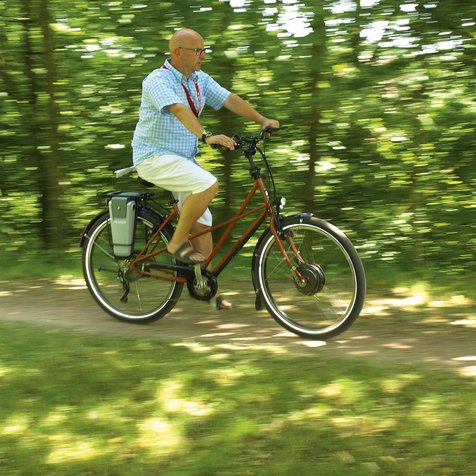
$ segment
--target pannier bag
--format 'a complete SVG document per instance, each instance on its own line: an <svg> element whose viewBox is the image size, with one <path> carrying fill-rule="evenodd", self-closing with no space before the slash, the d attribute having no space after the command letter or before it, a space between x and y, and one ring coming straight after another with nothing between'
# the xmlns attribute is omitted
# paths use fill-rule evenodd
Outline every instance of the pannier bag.
<svg viewBox="0 0 476 476"><path fill-rule="evenodd" d="M135 224L137 204L136 205L137 194L133 193L121 193L112 197L109 203L109 209L111 221L111 229L113 250L115 257L128 257L132 255L135 231Z"/></svg>

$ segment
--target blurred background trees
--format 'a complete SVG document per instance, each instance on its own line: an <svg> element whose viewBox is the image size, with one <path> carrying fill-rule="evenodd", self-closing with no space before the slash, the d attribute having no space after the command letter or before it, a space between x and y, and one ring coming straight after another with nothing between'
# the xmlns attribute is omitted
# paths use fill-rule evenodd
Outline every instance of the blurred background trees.
<svg viewBox="0 0 476 476"><path fill-rule="evenodd" d="M0 256L20 251L25 259L48 250L63 250L76 259L79 231L98 210L96 195L99 190L138 188L131 178L116 180L111 171L131 164L131 138L136 123L143 78L167 58L168 39L175 29L186 26L200 31L211 51L203 68L225 86L243 96L267 116L279 119L288 129L273 137L268 147L279 190L291 205L287 212L311 211L347 230L365 260L367 269L435 270L440 275L457 275L470 272L475 267L475 168L472 163L476 142L474 131L475 115L474 33L476 4L462 0L204 0L142 3L132 0L114 1L0 0L0 214ZM239 152L223 154L203 148L200 161L219 176L222 186L215 208L218 220L231 212L239 200L248 175ZM207 111L201 120L210 130L231 134L241 129L256 133L256 126L245 124L225 111Z"/></svg>

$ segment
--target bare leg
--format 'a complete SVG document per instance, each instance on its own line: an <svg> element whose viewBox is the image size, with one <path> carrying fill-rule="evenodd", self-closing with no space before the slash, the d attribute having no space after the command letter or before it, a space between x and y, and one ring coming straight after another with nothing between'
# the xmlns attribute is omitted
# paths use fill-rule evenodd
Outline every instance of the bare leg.
<svg viewBox="0 0 476 476"><path fill-rule="evenodd" d="M192 244L204 257L208 258L213 250L213 240L212 233L208 232L191 240ZM197 222L193 226L191 230L192 234L204 232L211 227ZM210 268L211 264L207 267Z"/></svg>
<svg viewBox="0 0 476 476"><path fill-rule="evenodd" d="M194 234L206 231L211 227L196 222L203 214L218 190L218 183L216 182L213 186L201 193L188 196L181 208L179 221L173 236L168 246L168 251L173 253L185 242L189 239L190 231ZM193 247L207 259L213 250L213 240L212 233L208 232L192 240ZM212 299L218 309L231 309L233 304L222 298L218 301L216 300L220 295L219 290ZM212 267L210 262L208 268Z"/></svg>
<svg viewBox="0 0 476 476"><path fill-rule="evenodd" d="M213 240L212 233L208 232L192 240L192 243L195 249L197 249L204 257L208 258L213 250ZM216 294L211 300L218 309L232 309L232 303L222 297L217 302L217 298L222 295L218 289ZM211 227L198 223L196 223L192 228L192 234L203 232ZM211 269L211 262L208 266L208 269Z"/></svg>
<svg viewBox="0 0 476 476"><path fill-rule="evenodd" d="M218 190L218 182L215 182L211 187L203 192L197 194L193 194L187 197L182 206L178 223L172 238L169 243L167 248L169 252L173 253L184 243L188 240L190 232L200 216L204 213L212 199L213 199Z"/></svg>

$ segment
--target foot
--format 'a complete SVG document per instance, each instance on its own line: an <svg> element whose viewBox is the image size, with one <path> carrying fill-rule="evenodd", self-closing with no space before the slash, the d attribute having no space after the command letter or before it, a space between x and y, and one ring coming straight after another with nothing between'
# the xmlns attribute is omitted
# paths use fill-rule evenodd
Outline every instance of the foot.
<svg viewBox="0 0 476 476"><path fill-rule="evenodd" d="M212 301L216 310L227 310L232 309L233 306L232 303L225 299L222 295L217 295L219 296L214 297Z"/></svg>
<svg viewBox="0 0 476 476"><path fill-rule="evenodd" d="M191 246L189 242L186 242L174 251L167 250L171 255L179 261L183 263L190 264L199 264L205 261L206 259L201 253Z"/></svg>

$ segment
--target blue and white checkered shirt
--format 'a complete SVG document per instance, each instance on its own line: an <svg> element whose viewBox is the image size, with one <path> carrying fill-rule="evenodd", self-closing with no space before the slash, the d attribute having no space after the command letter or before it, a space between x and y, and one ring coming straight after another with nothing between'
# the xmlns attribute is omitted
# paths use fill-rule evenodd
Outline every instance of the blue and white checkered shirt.
<svg viewBox="0 0 476 476"><path fill-rule="evenodd" d="M190 132L184 126L166 107L180 102L190 108L183 86L186 87L195 106L200 114L206 104L217 110L220 109L230 94L230 92L221 86L207 74L201 71L196 71L187 78L170 64L167 59L164 67L155 70L146 77L143 82L141 104L139 112L139 119L134 134L132 143L133 151L133 162L135 166L154 154L175 154L193 161L198 151L198 138Z"/></svg>

